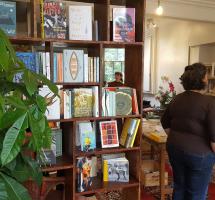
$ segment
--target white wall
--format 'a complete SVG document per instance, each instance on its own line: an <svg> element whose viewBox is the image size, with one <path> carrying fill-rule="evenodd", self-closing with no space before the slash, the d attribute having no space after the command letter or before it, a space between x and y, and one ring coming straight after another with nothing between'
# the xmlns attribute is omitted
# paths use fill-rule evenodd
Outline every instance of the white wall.
<svg viewBox="0 0 215 200"><path fill-rule="evenodd" d="M157 88L160 83L160 77L164 75L168 76L172 80L176 87L178 93L183 91L183 90L180 84L179 78L183 72L184 68L188 63L188 55L189 45L197 44L202 43L215 42L215 23L211 23L196 21L187 20L179 19L164 17L160 17L154 16L153 18L158 27L157 44L157 57L156 61L157 75Z"/></svg>

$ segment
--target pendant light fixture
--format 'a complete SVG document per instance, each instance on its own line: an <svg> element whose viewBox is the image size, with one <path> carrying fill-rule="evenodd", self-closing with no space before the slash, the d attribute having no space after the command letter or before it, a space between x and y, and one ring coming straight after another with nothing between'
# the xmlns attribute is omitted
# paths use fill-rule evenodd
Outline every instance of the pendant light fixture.
<svg viewBox="0 0 215 200"><path fill-rule="evenodd" d="M162 1L158 0L158 6L156 10L156 14L158 15L162 15L163 13L163 7L162 7L160 2Z"/></svg>

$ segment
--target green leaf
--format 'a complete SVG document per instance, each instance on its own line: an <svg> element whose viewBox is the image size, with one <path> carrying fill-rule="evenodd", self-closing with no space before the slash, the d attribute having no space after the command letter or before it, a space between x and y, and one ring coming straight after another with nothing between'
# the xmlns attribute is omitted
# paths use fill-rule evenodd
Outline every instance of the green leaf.
<svg viewBox="0 0 215 200"><path fill-rule="evenodd" d="M38 185L41 185L42 183L42 179L43 175L39 165L38 162L29 157L23 156L23 160L24 159L28 169L29 173L29 174L32 178L33 180L37 182Z"/></svg>
<svg viewBox="0 0 215 200"><path fill-rule="evenodd" d="M3 129L11 127L12 125L18 118L26 113L27 112L19 109L15 109L17 110L10 111L12 112L8 111L3 115L1 120L0 123L0 128Z"/></svg>
<svg viewBox="0 0 215 200"><path fill-rule="evenodd" d="M14 179L5 174L1 172L0 173L0 178L4 184L9 198L7 199L10 200L29 200L31 199L28 193L27 189Z"/></svg>
<svg viewBox="0 0 215 200"><path fill-rule="evenodd" d="M38 87L37 80L29 70L25 70L23 77L24 82L27 90L30 96L32 96L37 90L38 92Z"/></svg>
<svg viewBox="0 0 215 200"><path fill-rule="evenodd" d="M13 160L17 155L20 151L21 145L22 145L22 141L24 138L25 129L28 128L27 117L27 113L26 113L20 117L8 130L6 133L3 143L3 148L1 154L1 159L2 165L5 165Z"/></svg>
<svg viewBox="0 0 215 200"><path fill-rule="evenodd" d="M38 80L43 84L48 86L51 91L56 95L58 95L58 89L56 85L54 84L48 79L43 75L39 74L33 73L34 75L37 79Z"/></svg>
<svg viewBox="0 0 215 200"><path fill-rule="evenodd" d="M46 103L45 98L39 95L36 96L36 101L38 106L42 113L45 113L47 107Z"/></svg>
<svg viewBox="0 0 215 200"><path fill-rule="evenodd" d="M0 56L0 67L6 71L8 70L9 57L9 53L5 45L3 40L0 39L0 53L1 51Z"/></svg>
<svg viewBox="0 0 215 200"><path fill-rule="evenodd" d="M0 199L3 200L8 200L9 198L7 194L6 186L5 185L4 181L0 176Z"/></svg>
<svg viewBox="0 0 215 200"><path fill-rule="evenodd" d="M27 110L27 108L21 99L16 97L17 96L9 96L5 97L5 103L13 106L16 108L23 109L23 110Z"/></svg>

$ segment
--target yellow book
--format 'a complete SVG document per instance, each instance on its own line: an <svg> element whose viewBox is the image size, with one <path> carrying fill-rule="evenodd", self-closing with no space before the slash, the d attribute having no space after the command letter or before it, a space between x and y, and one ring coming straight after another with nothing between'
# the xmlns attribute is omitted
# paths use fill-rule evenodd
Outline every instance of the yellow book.
<svg viewBox="0 0 215 200"><path fill-rule="evenodd" d="M134 147L133 146L136 136L139 126L140 122L140 119L135 119L136 121L136 126L134 134L133 132L132 140L130 144L130 147Z"/></svg>
<svg viewBox="0 0 215 200"><path fill-rule="evenodd" d="M109 161L105 160L103 162L103 181L108 181L108 162Z"/></svg>
<svg viewBox="0 0 215 200"><path fill-rule="evenodd" d="M128 130L131 122L131 118L126 118L124 123L123 128L120 139L120 145L125 146L126 140L128 134Z"/></svg>

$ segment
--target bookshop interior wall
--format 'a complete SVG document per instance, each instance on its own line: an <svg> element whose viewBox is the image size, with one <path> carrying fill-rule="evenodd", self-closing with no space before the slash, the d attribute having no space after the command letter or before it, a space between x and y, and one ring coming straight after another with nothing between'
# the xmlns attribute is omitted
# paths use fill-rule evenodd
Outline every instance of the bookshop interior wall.
<svg viewBox="0 0 215 200"><path fill-rule="evenodd" d="M170 12L167 8L171 3L167 2L165 6L165 2L163 2L164 12L163 16L151 15L151 1L146 1L146 7L147 15L146 19L150 19L157 26L153 28L156 29L156 47L153 58L154 60L153 71L155 74L153 75L155 84L154 95L158 88L161 83L161 76L166 76L170 78L174 84L177 92L181 92L183 90L180 84L179 78L183 71L185 66L189 63L189 46L195 46L195 45L211 43L215 41L215 35L213 34L215 30L215 23L207 16L203 16L205 21L198 21L202 20L198 15L194 15L190 20L188 13L184 8L184 4L177 3L177 7L172 6L175 12L176 13ZM146 93L143 98L151 100L153 106L158 104L151 95ZM205 8L209 12L215 8ZM195 13L196 6L192 9ZM190 7L186 3L186 7ZM181 13L177 12L179 9ZM206 11L203 13L207 13Z"/></svg>

